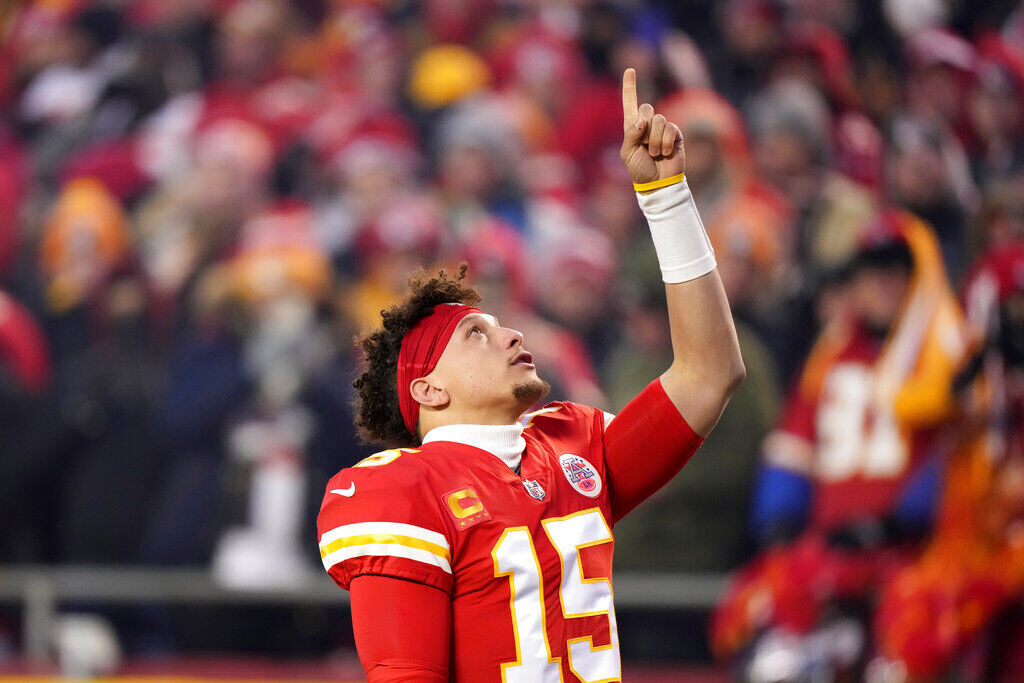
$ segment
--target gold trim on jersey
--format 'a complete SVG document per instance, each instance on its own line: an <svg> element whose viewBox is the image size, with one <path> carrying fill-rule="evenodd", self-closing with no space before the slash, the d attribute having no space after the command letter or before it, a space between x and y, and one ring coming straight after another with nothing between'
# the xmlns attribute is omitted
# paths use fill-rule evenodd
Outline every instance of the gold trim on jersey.
<svg viewBox="0 0 1024 683"><path fill-rule="evenodd" d="M340 562L359 556L383 556L400 557L434 565L448 573L452 573L450 545L444 535L424 528L409 524L385 522L366 522L340 526L324 533L320 542L320 551L325 570Z"/></svg>

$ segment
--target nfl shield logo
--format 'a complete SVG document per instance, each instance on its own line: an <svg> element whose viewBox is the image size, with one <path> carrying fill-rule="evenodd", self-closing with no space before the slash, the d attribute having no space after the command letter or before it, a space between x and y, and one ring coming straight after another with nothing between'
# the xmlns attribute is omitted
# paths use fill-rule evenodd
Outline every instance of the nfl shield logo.
<svg viewBox="0 0 1024 683"><path fill-rule="evenodd" d="M524 480L523 484L528 493L537 500L543 500L545 493L540 484L534 480Z"/></svg>

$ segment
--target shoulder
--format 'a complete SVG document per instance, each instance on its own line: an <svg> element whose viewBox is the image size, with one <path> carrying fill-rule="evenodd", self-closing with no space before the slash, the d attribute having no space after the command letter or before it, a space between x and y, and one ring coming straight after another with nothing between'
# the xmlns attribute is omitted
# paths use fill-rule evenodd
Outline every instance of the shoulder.
<svg viewBox="0 0 1024 683"><path fill-rule="evenodd" d="M343 469L330 479L326 487L318 519L320 533L341 525L371 521L426 523L437 526L431 515L431 507L428 503L433 497L429 481L424 475L419 449L392 449L371 455L350 468Z"/></svg>
<svg viewBox="0 0 1024 683"><path fill-rule="evenodd" d="M588 443L594 441L603 441L605 427L612 416L590 406L568 402L553 402L538 410L524 415L521 421L524 427L524 436L528 436L551 443L556 443L565 448L581 448L580 443Z"/></svg>
<svg viewBox="0 0 1024 683"><path fill-rule="evenodd" d="M396 484L415 483L416 475L426 467L424 450L429 450L428 445L412 448L400 448L384 450L369 455L353 465L341 470L330 479L329 486L335 482L352 480L362 482L367 487L378 487L391 488Z"/></svg>
<svg viewBox="0 0 1024 683"><path fill-rule="evenodd" d="M525 427L536 427L542 429L584 423L590 424L600 415L603 422L604 413L596 408L580 404L565 401L551 402L538 410L523 415L520 421Z"/></svg>
<svg viewBox="0 0 1024 683"><path fill-rule="evenodd" d="M319 546L324 566L338 584L346 589L352 578L361 574L387 575L428 584L448 591L451 584L451 546L448 536L448 526L417 457L420 449L397 449L374 454L352 467L342 470L328 482L317 520Z"/></svg>

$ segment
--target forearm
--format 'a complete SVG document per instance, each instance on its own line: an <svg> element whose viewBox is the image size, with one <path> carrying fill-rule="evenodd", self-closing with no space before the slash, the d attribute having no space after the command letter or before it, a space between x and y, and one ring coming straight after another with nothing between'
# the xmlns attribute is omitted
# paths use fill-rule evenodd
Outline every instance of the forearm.
<svg viewBox="0 0 1024 683"><path fill-rule="evenodd" d="M731 314L720 278L715 270L695 280L666 286L673 353L673 364L661 379L667 393L682 415L699 435L706 437L718 421L731 395L745 377L745 371Z"/></svg>
<svg viewBox="0 0 1024 683"><path fill-rule="evenodd" d="M714 256L688 187L685 181L649 192L637 195L649 224L665 282L673 355L672 367L661 377L662 386L680 413L699 435L706 436L717 422L731 394L743 379L745 372L730 308L715 263Z"/></svg>

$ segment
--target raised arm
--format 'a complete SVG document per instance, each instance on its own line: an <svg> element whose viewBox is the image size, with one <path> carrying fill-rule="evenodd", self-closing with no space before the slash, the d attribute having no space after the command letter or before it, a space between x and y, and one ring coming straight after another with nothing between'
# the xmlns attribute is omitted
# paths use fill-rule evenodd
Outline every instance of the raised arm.
<svg viewBox="0 0 1024 683"><path fill-rule="evenodd" d="M624 139L620 154L638 192L638 199L649 222L665 283L674 363L659 379L666 393L687 423L702 437L710 433L720 417L731 395L745 377L745 371L729 306L706 234L685 181L685 153L681 130L646 103L638 106L635 70L626 69L623 78Z"/></svg>

